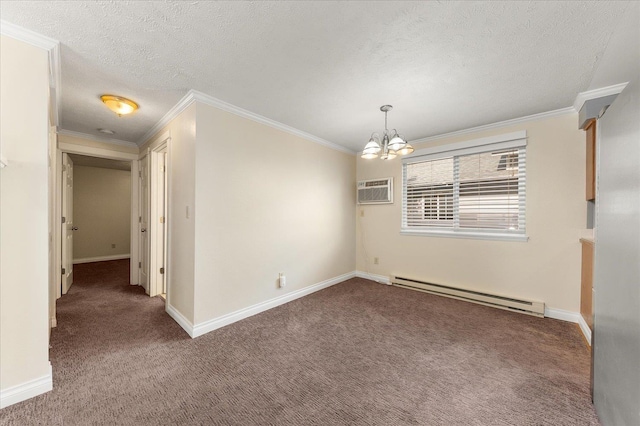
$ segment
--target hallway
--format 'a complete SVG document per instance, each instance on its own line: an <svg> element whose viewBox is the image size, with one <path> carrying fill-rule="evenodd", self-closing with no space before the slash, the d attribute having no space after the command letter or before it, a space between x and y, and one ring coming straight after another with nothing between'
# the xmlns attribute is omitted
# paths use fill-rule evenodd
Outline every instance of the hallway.
<svg viewBox="0 0 640 426"><path fill-rule="evenodd" d="M67 358L82 360L97 352L109 360L125 351L153 352L155 345L166 344L167 340L180 339L190 340L180 327L166 314L164 300L157 298L149 298L142 287L129 285L129 259L74 265L75 281L69 292L57 302L57 327L51 331L51 360L55 370ZM118 361L119 365L125 369L128 359L136 363L135 356L129 356ZM88 365L90 370L99 369L97 365ZM64 368L72 366L60 366Z"/></svg>
<svg viewBox="0 0 640 426"><path fill-rule="evenodd" d="M149 298L142 287L129 285L129 259L74 265L75 280L68 293L57 301L57 327L52 329L50 355L54 373L54 391L5 409L0 417L0 424L114 424L114 413L126 411L132 415L132 407L168 391L157 387L158 379L179 367L173 361L174 345L191 341L190 337L165 313L164 302L160 297Z"/></svg>

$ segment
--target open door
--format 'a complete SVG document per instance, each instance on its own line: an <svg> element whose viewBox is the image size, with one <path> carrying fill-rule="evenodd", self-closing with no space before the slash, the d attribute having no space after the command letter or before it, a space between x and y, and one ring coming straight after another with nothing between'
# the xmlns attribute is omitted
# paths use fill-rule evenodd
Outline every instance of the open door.
<svg viewBox="0 0 640 426"><path fill-rule="evenodd" d="M162 238L162 246L163 268L162 293L166 300L167 288L167 274L166 270L168 262L167 237L167 231L168 197L168 179L167 166L168 168L167 159L167 150L165 147L163 154L163 172L162 176L163 182L163 215Z"/></svg>
<svg viewBox="0 0 640 426"><path fill-rule="evenodd" d="M149 295L149 279L148 275L149 267L149 234L148 230L149 210L149 202L148 173L149 169L148 164L148 160L149 156L146 156L140 160L139 171L139 184L140 210L139 229L140 233L139 256L139 283Z"/></svg>
<svg viewBox="0 0 640 426"><path fill-rule="evenodd" d="M73 283L73 232L78 229L73 225L73 163L68 154L64 153L62 160L63 167L62 168L62 222L61 226L62 234L62 248L61 252L62 266L62 294L66 294Z"/></svg>
<svg viewBox="0 0 640 426"><path fill-rule="evenodd" d="M165 270L166 260L166 227L167 221L166 212L167 172L166 174L167 152L167 146L164 144L150 152L150 203L149 220L151 233L149 240L149 289L148 294L152 297L160 295L166 297L166 274Z"/></svg>
<svg viewBox="0 0 640 426"><path fill-rule="evenodd" d="M154 266L155 282L154 288L150 289L150 296L163 295L166 297L166 275L165 270L166 266L166 226L167 222L166 213L166 196L167 188L166 159L167 155L165 146L161 151L156 154L157 168L154 174L154 183L156 187L152 193L154 203L153 216L155 223L154 229L156 235L152 237L153 245L152 250L152 254L155 258Z"/></svg>

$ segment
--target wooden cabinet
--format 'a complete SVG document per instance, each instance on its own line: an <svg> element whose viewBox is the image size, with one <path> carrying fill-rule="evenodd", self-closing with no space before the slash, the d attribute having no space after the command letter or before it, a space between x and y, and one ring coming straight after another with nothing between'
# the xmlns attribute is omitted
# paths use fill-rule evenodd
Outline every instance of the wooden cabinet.
<svg viewBox="0 0 640 426"><path fill-rule="evenodd" d="M596 188L595 178L596 154L596 119L592 119L585 128L586 136L586 200L588 201L595 200Z"/></svg>
<svg viewBox="0 0 640 426"><path fill-rule="evenodd" d="M591 330L593 331L593 261L594 249L592 240L581 239L582 247L582 261L581 284L581 294L580 313Z"/></svg>

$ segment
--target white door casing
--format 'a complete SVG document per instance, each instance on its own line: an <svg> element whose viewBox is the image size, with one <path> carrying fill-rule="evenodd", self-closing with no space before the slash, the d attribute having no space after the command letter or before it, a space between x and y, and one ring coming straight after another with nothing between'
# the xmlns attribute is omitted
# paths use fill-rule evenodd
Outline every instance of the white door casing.
<svg viewBox="0 0 640 426"><path fill-rule="evenodd" d="M73 161L69 158L68 154L64 153L62 161L62 222L61 226L62 238L62 294L66 294L73 283L73 233L75 229L73 222Z"/></svg>
<svg viewBox="0 0 640 426"><path fill-rule="evenodd" d="M166 146L159 155L160 165L158 184L159 191L158 204L158 208L161 212L161 219L159 225L159 236L156 251L162 270L162 274L158 277L160 284L157 289L158 293L166 294L166 237L167 215L167 163L166 161L167 157Z"/></svg>
<svg viewBox="0 0 640 426"><path fill-rule="evenodd" d="M58 252L56 245L58 241L56 237L61 221L58 217L59 213L56 209L56 200L58 197L56 194L57 168L56 164L57 154L57 135L55 126L50 126L49 130L48 161L48 193L49 221L48 225L49 235L48 253L49 265L49 314L50 328L56 327L56 299L60 297L61 293L61 273L60 269L61 261L56 260L56 255Z"/></svg>
<svg viewBox="0 0 640 426"><path fill-rule="evenodd" d="M167 237L166 227L168 222L166 205L167 201L167 142L165 141L151 152L150 195L151 206L150 213L150 228L151 232L149 240L150 267L149 284L149 295L152 297L166 292L166 235Z"/></svg>
<svg viewBox="0 0 640 426"><path fill-rule="evenodd" d="M62 179L62 154L66 153L131 162L131 236L130 284L138 285L139 275L139 245L140 239L138 230L140 213L139 212L139 181L134 177L138 175L138 166L139 154L109 149L101 148L80 144L66 142L61 140L57 140L57 146L55 164L56 169L55 172L56 213L55 253L57 268L57 273L60 273L60 268L62 264L61 254L62 242L61 227L57 227L61 223L62 203L62 189L64 186ZM59 284L57 287L60 292L61 288Z"/></svg>
<svg viewBox="0 0 640 426"><path fill-rule="evenodd" d="M149 294L149 229L148 223L149 219L149 172L148 161L149 157L148 155L139 160L139 179L140 215L138 231L140 236L139 251L139 285L143 286L147 294Z"/></svg>

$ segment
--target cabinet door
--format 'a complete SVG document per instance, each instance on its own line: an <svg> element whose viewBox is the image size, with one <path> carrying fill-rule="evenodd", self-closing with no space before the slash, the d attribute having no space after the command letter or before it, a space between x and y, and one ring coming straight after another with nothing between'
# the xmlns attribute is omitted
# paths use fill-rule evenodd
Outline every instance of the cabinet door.
<svg viewBox="0 0 640 426"><path fill-rule="evenodd" d="M595 200L596 188L595 180L596 148L596 119L592 119L585 128L586 134L586 200L588 201Z"/></svg>

